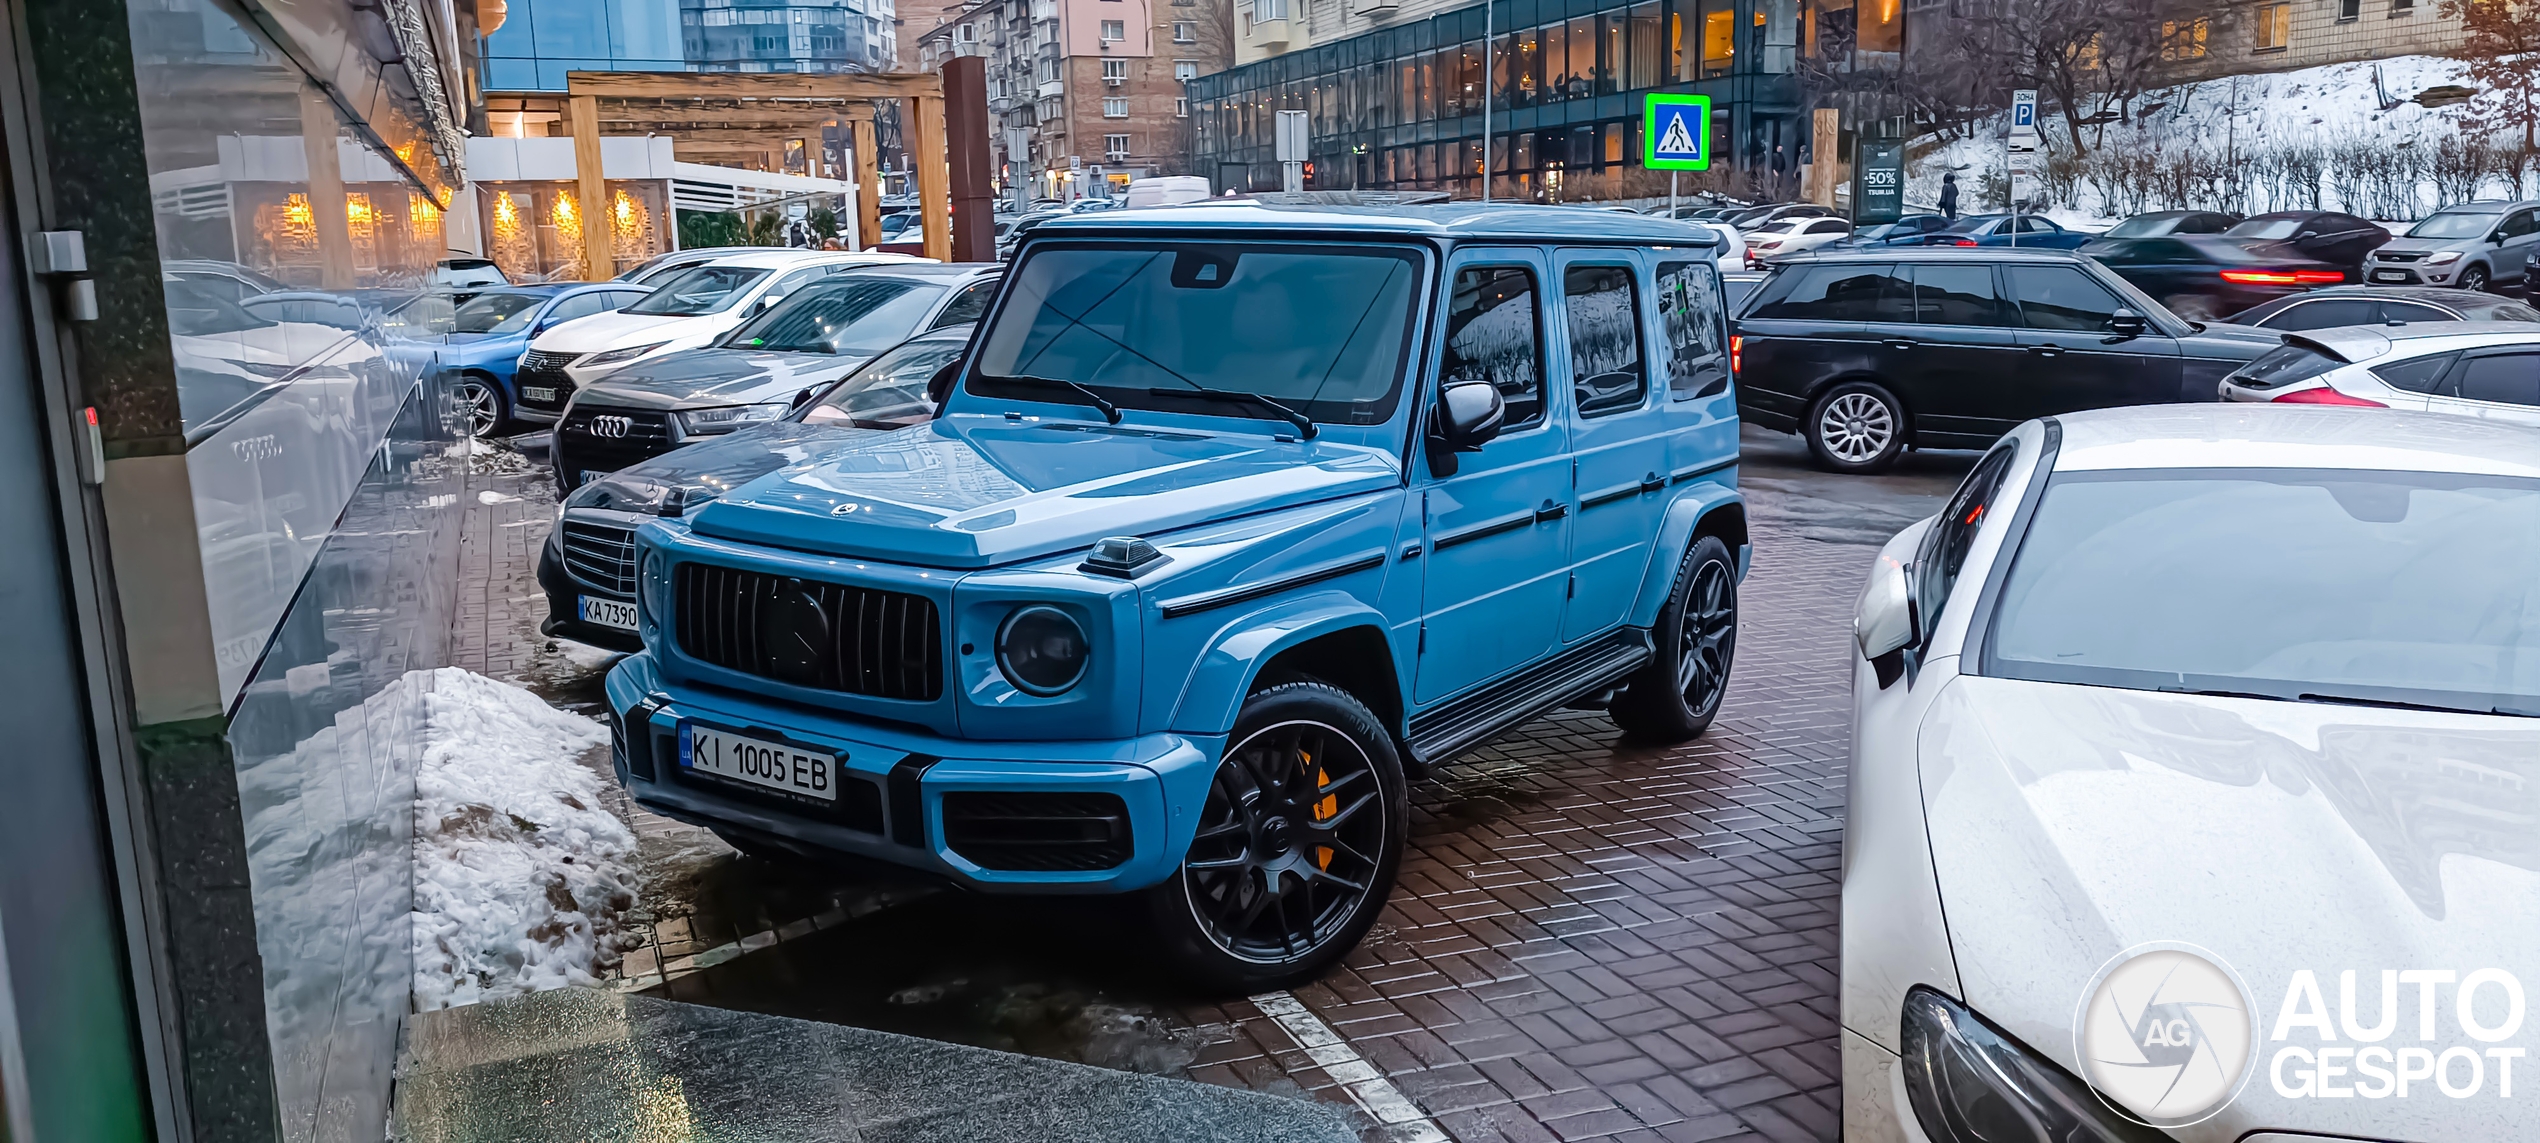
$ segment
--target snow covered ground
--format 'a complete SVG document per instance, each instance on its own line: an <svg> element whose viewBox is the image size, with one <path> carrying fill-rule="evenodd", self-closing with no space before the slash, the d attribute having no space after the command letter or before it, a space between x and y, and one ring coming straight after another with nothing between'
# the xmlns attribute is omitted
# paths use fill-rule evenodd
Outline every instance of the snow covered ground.
<svg viewBox="0 0 2540 1143"><path fill-rule="evenodd" d="M2393 99L2408 99L2433 86L2469 84L2459 60L2430 56L2403 56L2372 62L2347 63L2279 73L2227 77L2152 91L2133 102L2133 122L2083 127L2084 144L2102 154L2145 154L2175 162L2191 154L2228 165L2286 147L2334 148L2361 143L2389 149L2439 148L2453 141L2466 106L2428 108L2409 102L2384 112L2374 81ZM1963 196L1977 193L1988 177L1999 178L2004 168L2005 113L1979 125L1975 138L1943 141L1927 136L1908 147L1907 203L1927 209L1937 201L1943 173L1956 171ZM2057 222L2085 229L2102 229L2128 212L2110 209L2086 178L2070 198L2047 211ZM2067 133L2060 111L2042 107L2040 118L2053 150ZM2322 207L2380 214L2339 202L2334 174L2324 177ZM2425 207L2436 204L2430 183L2421 189ZM2492 179L2481 193L2502 194L2507 189Z"/></svg>
<svg viewBox="0 0 2540 1143"><path fill-rule="evenodd" d="M599 970L615 962L624 941L623 916L638 898L636 839L601 803L600 777L576 757L609 741L604 723L555 709L525 689L455 668L428 673L415 810L414 1003L422 1011L555 987L597 984Z"/></svg>

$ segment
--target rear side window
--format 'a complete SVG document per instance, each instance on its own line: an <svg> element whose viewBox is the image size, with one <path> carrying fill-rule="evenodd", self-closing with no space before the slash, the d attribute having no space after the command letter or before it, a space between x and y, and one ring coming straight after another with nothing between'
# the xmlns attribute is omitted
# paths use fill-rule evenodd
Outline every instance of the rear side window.
<svg viewBox="0 0 2540 1143"><path fill-rule="evenodd" d="M1660 262L1657 268L1657 305L1663 334L1666 375L1671 399L1683 400L1702 395L1716 384L1725 387L1726 375L1720 282L1716 267L1704 261Z"/></svg>
<svg viewBox="0 0 2540 1143"><path fill-rule="evenodd" d="M2422 304L2386 301L2381 302L2382 320L2401 322L2448 321L2456 320L2453 315L2435 307ZM2520 320L2512 317L2493 316L2486 320Z"/></svg>
<svg viewBox="0 0 2540 1143"><path fill-rule="evenodd" d="M2041 329L2096 332L2106 328L2116 309L2122 308L2117 297L2076 267L2062 265L2011 266L2006 270L2026 326Z"/></svg>
<svg viewBox="0 0 2540 1143"><path fill-rule="evenodd" d="M1997 293L1993 266L1980 264L1916 264L1908 267L1913 285L1914 319L1917 323L1968 326L2008 326L2014 324Z"/></svg>
<svg viewBox="0 0 2540 1143"><path fill-rule="evenodd" d="M2371 367L2370 371L2383 382L2401 390L2423 393L2433 393L2458 357L2457 353L2439 354Z"/></svg>
<svg viewBox="0 0 2540 1143"><path fill-rule="evenodd" d="M1581 416L1599 416L1638 407L1645 402L1648 386L1633 270L1625 265L1571 265L1563 271L1564 301L1576 408Z"/></svg>
<svg viewBox="0 0 2540 1143"><path fill-rule="evenodd" d="M1990 515L2016 453L2016 442L2006 441L1985 456L1964 480L1921 543L1912 572L1916 580L1915 605L1928 634L1952 591L1985 518Z"/></svg>
<svg viewBox="0 0 2540 1143"><path fill-rule="evenodd" d="M1504 401L1504 431L1516 431L1541 422L1544 416L1543 359L1535 280L1530 270L1516 266L1468 267L1457 272L1447 320L1440 374L1441 385L1483 379L1497 386Z"/></svg>
<svg viewBox="0 0 2540 1143"><path fill-rule="evenodd" d="M1804 267L1787 290L1761 299L1748 318L1755 319L1849 322L1874 320L1891 292L1891 267L1880 264L1835 264Z"/></svg>
<svg viewBox="0 0 2540 1143"><path fill-rule="evenodd" d="M963 288L945 307L929 328L944 328L957 325L973 323L980 319L993 295L997 279L988 279Z"/></svg>
<svg viewBox="0 0 2540 1143"><path fill-rule="evenodd" d="M2263 328L2282 330L2308 330L2374 323L2379 320L2379 303L2371 299L2336 299L2332 298L2297 303L2260 322Z"/></svg>

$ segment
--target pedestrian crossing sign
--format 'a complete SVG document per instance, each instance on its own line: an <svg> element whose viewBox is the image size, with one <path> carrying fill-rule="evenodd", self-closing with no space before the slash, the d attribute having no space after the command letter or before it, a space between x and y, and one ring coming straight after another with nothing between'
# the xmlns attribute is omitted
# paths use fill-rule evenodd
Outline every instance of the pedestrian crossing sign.
<svg viewBox="0 0 2540 1143"><path fill-rule="evenodd" d="M1643 127L1644 168L1654 170L1707 170L1710 164L1712 98L1705 95L1653 93L1646 97Z"/></svg>

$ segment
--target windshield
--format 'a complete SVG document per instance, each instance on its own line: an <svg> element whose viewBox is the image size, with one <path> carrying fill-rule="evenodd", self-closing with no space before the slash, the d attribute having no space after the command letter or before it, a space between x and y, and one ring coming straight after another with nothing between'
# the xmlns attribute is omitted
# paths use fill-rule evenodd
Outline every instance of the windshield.
<svg viewBox="0 0 2540 1143"><path fill-rule="evenodd" d="M699 260L673 259L662 265L647 269L633 280L636 285L658 287L701 264Z"/></svg>
<svg viewBox="0 0 2540 1143"><path fill-rule="evenodd" d="M887 429L897 428L931 419L934 407L927 393L929 380L964 349L964 339L937 338L904 345L884 354L842 380L798 416L805 423Z"/></svg>
<svg viewBox="0 0 2540 1143"><path fill-rule="evenodd" d="M454 331L460 333L511 333L527 328L535 319L538 308L544 298L534 294L504 292L479 295L457 309L454 316Z"/></svg>
<svg viewBox="0 0 2540 1143"><path fill-rule="evenodd" d="M903 278L869 277L833 278L805 288L737 329L725 342L728 347L795 353L870 355L908 338L945 289Z"/></svg>
<svg viewBox="0 0 2540 1143"><path fill-rule="evenodd" d="M1962 218L1937 232L1947 234L1964 234L1980 232L1997 220L2002 216L1970 216Z"/></svg>
<svg viewBox="0 0 2540 1143"><path fill-rule="evenodd" d="M2229 228L2225 233L2234 236L2268 239L2283 239L2292 237L2301 224L2301 218L2276 218L2272 219L2252 219Z"/></svg>
<svg viewBox="0 0 2540 1143"><path fill-rule="evenodd" d="M2482 712L2540 713L2540 529L2540 482L2479 475L2329 470L2215 469L2067 473L2053 478L2009 574L1987 642L1986 673L2017 678L2141 689L2219 691L2288 699L2418 704ZM2181 591L2179 585L2221 568L2251 590Z"/></svg>
<svg viewBox="0 0 2540 1143"><path fill-rule="evenodd" d="M2163 215L2159 216L2137 216L2121 222L2106 232L2105 236L2115 238L2162 235L2167 233L2179 220L2178 216Z"/></svg>
<svg viewBox="0 0 2540 1143"><path fill-rule="evenodd" d="M277 323L259 318L238 304L224 299L194 283L169 277L163 281L164 295L172 333L181 336L211 336L271 327Z"/></svg>
<svg viewBox="0 0 2540 1143"><path fill-rule="evenodd" d="M695 316L719 312L737 303L747 288L768 275L770 270L727 266L703 266L691 269L670 279L641 301L625 308L623 312L659 316Z"/></svg>
<svg viewBox="0 0 2540 1143"><path fill-rule="evenodd" d="M1042 245L1014 273L1007 300L984 341L970 387L979 395L1045 398L1047 388L998 383L1001 378L1038 377L1082 384L1122 406L1187 408L1191 402L1169 391L1206 388L1265 396L1321 422L1372 425L1389 419L1398 398L1421 262L1413 249L1253 242L1176 245Z"/></svg>
<svg viewBox="0 0 2540 1143"><path fill-rule="evenodd" d="M2495 225L2497 216L2493 213L2466 211L2439 212L2426 218L2407 231L2406 237L2448 239L2471 238L2483 235Z"/></svg>

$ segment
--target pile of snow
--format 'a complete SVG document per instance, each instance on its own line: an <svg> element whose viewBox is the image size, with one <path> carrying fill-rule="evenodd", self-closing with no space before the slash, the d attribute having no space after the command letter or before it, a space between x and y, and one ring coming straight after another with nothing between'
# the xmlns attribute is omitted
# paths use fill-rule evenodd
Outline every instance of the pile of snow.
<svg viewBox="0 0 2540 1143"><path fill-rule="evenodd" d="M555 709L522 688L452 667L429 673L415 809L414 1004L427 1011L523 992L597 983L597 972L616 961L623 947L622 917L637 899L636 842L627 827L601 805L599 776L576 761L578 754L609 741L603 723Z"/></svg>
<svg viewBox="0 0 2540 1143"><path fill-rule="evenodd" d="M2375 61L2335 64L2283 72L2223 77L2149 91L2131 102L2131 122L2083 127L2083 141L2093 152L2150 153L2197 151L2226 159L2248 157L2278 146L2329 146L2362 139L2384 147L2440 147L2455 137L2468 105L2427 108L2411 102L2383 111L2374 81L2394 99L2409 99L2430 88L2450 85L2479 86L2466 77L2464 61L2438 56L2403 56ZM1987 175L1998 177L2004 169L2007 111L1977 123L1974 137L1940 141L1928 137L1909 148L1906 199L1924 209L1937 202L1943 173L1957 171L1965 211ZM2085 180L2069 202L2046 212L2060 223L2095 230L2115 221ZM2041 108L2039 118L2051 148L2058 148L2068 130L2059 109ZM2337 210L2332 180L2321 205ZM2342 207L2369 215L2360 205Z"/></svg>

